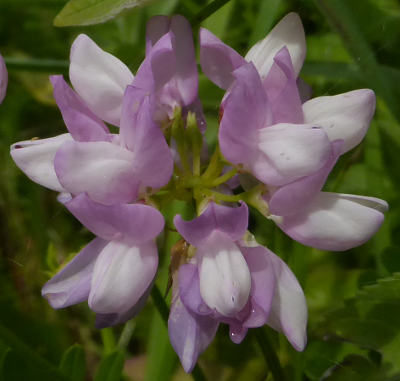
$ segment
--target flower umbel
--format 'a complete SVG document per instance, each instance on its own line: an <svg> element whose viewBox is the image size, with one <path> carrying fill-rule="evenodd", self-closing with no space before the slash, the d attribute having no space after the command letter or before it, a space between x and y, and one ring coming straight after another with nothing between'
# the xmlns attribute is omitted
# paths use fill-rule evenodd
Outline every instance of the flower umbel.
<svg viewBox="0 0 400 381"><path fill-rule="evenodd" d="M229 325L231 341L241 343L249 329L266 325L283 334L296 350L301 351L306 347L307 306L303 291L293 272L277 255L257 242L250 232L248 205L275 223L290 237L303 244L325 250L346 250L364 243L380 228L388 205L378 198L322 191L329 174L341 155L358 145L366 134L375 109L375 97L372 90L364 89L311 99L299 77L306 50L304 32L299 16L291 12L261 41L252 47L244 58L204 28L200 30L200 60L203 71L212 81L226 91L221 103L217 146L210 157L204 133L206 125L198 92L198 74L192 32L188 21L182 16L156 16L147 23L146 55L135 76L119 59L104 51L85 35L78 36L71 48L69 77L72 89L60 75L51 76L55 99L69 133L51 138L18 142L11 146L11 155L17 165L32 181L58 192L60 203L96 237L43 286L42 293L53 308L61 308L85 301L96 314L96 326L100 328L122 323L135 316L145 304L155 280L159 259L156 237L164 230L164 215L160 212L174 200L184 202L188 210L195 210L188 221L178 215L172 220L181 238L171 262L172 300L168 325L170 340L186 372L192 372L199 356L212 342L220 323ZM8 74L0 55L0 103L4 97Z"/></svg>

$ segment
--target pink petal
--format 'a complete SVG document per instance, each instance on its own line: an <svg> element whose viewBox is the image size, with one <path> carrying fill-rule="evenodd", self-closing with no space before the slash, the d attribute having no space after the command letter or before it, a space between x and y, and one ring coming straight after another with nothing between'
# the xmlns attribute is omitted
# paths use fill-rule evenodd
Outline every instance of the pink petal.
<svg viewBox="0 0 400 381"><path fill-rule="evenodd" d="M275 26L265 38L254 45L245 56L245 59L249 62L253 62L259 73L262 78L265 78L273 64L273 59L277 52L286 46L290 54L293 64L296 76L299 74L305 58L306 48L305 34L300 17L295 13L289 13Z"/></svg>
<svg viewBox="0 0 400 381"><path fill-rule="evenodd" d="M270 213L275 215L282 216L298 213L302 209L306 207L318 195L324 184L330 172L336 163L339 157L343 143L343 141L335 141L332 145L332 151L329 160L327 160L326 164L315 173L309 176L307 176L278 188L277 190L273 192L268 201Z"/></svg>
<svg viewBox="0 0 400 381"><path fill-rule="evenodd" d="M174 219L174 224L180 234L190 243L195 246L199 246L205 242L213 231L217 230L224 233L229 236L232 241L235 241L241 238L246 232L248 224L248 209L246 204L242 203L240 207L235 208L214 204L216 203L211 202L200 216L190 221L184 221L181 216L176 215Z"/></svg>
<svg viewBox="0 0 400 381"><path fill-rule="evenodd" d="M107 240L120 240L128 244L140 244L153 239L161 232L164 226L164 218L158 210L150 206L141 204L116 204L108 206L96 203L84 194L81 194L65 204L69 211L84 225L95 234Z"/></svg>
<svg viewBox="0 0 400 381"><path fill-rule="evenodd" d="M54 159L57 151L64 143L72 141L72 138L70 134L63 134L52 138L23 141L13 144L10 149L10 153L15 163L31 180L50 189L60 192L65 192L65 188L60 183L56 175L54 168Z"/></svg>
<svg viewBox="0 0 400 381"><path fill-rule="evenodd" d="M232 72L246 63L245 59L239 55L236 51L231 48L206 29L200 27L200 59L202 70L209 79L223 89L227 89L233 83L234 79Z"/></svg>
<svg viewBox="0 0 400 381"><path fill-rule="evenodd" d="M277 256L266 248L269 256L269 263L273 266L276 282L275 291L272 302L271 310L267 324L276 330L284 333L288 340L296 350L301 351L305 348L307 340L307 334L306 330L307 322L307 306L305 297L302 289L296 278L287 265Z"/></svg>
<svg viewBox="0 0 400 381"><path fill-rule="evenodd" d="M157 247L154 242L150 241L136 246L132 246L126 245L120 242L110 242L102 251L96 261L93 272L91 284L91 288L88 300L90 308L96 312L103 314L116 313L120 314L130 310L134 306L135 306L146 291L154 278L157 269L158 261Z"/></svg>
<svg viewBox="0 0 400 381"><path fill-rule="evenodd" d="M65 123L72 137L77 141L106 141L110 139L108 137L109 131L105 124L91 111L89 109L76 93L72 90L64 80L62 76L59 75L50 77L54 90L54 97L61 112Z"/></svg>
<svg viewBox="0 0 400 381"><path fill-rule="evenodd" d="M206 316L191 314L181 301L177 295L173 300L168 322L168 331L171 344L179 357L183 368L188 374L192 371L197 361L198 357L208 346L214 338L219 324L218 322Z"/></svg>
<svg viewBox="0 0 400 381"><path fill-rule="evenodd" d="M383 222L384 217L383 213L387 208L387 203L382 200L369 197L321 192L307 207L297 214L286 216L281 220L277 220L278 224L284 232L294 239L306 245L324 250L341 251L346 250L361 245L371 238L377 231Z"/></svg>
<svg viewBox="0 0 400 381"><path fill-rule="evenodd" d="M56 154L54 163L58 179L68 192L76 195L85 192L95 201L106 204L122 202L131 202L136 198L138 189L138 180L135 178L133 170L133 161L134 157L132 152L112 143L106 142L69 142L61 147Z"/></svg>
<svg viewBox="0 0 400 381"><path fill-rule="evenodd" d="M305 123L310 123L323 127L331 141L338 139L344 140L344 144L342 148L342 153L346 152L358 145L364 137L366 133L375 110L375 95L373 91L368 89L361 89L334 96L325 96L312 99L303 104L303 108Z"/></svg>
<svg viewBox="0 0 400 381"><path fill-rule="evenodd" d="M131 84L134 78L132 74L125 64L115 57L99 48L87 35L80 34L75 40L71 48L70 61L71 61L69 73L71 82L75 90L94 113L99 117L109 123L119 126L123 94L127 85Z"/></svg>
<svg viewBox="0 0 400 381"><path fill-rule="evenodd" d="M47 282L42 289L42 294L49 302L52 307L57 309L62 308L82 302L88 299L90 289L90 285L95 262L99 254L109 242L99 238L95 238L60 271Z"/></svg>

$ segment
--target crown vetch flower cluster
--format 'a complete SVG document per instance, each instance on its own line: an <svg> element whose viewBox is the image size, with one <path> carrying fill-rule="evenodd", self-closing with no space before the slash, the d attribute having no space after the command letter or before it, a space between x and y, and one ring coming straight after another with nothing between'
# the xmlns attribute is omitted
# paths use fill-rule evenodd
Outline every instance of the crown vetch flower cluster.
<svg viewBox="0 0 400 381"><path fill-rule="evenodd" d="M61 76L51 76L55 98L69 133L47 139L18 142L11 147L11 154L16 164L34 181L59 193L58 200L96 237L69 263L44 285L42 292L54 308L61 308L87 300L90 308L96 312L96 327L104 327L121 323L135 316L145 303L156 276L158 257L155 239L164 227L164 218L158 209L175 198L196 204L197 215L190 222L175 216L174 225L182 237L181 250L175 250L171 310L168 325L171 342L187 372L192 370L199 355L212 341L220 323L229 324L231 341L240 343L249 329L267 324L285 335L296 350L303 350L306 343L307 308L303 292L294 275L281 259L265 247L258 244L248 230L248 205L256 208L292 238L306 245L326 250L345 250L363 243L377 231L382 222L387 205L383 200L369 197L322 192L325 181L340 155L355 147L364 137L374 112L375 102L374 93L367 89L309 100L307 89L298 76L305 57L305 36L299 16L292 13L282 19L266 38L253 46L244 58L205 29L200 29L200 58L202 70L215 83L226 91L220 109L219 145L209 160L203 135L206 125L198 93L198 76L191 27L182 16L156 16L147 23L146 56L135 75L117 58L103 51L87 35L78 36L71 49L70 79L73 90ZM4 62L0 59L0 100L4 97L6 80ZM118 134L111 133L106 122L120 128Z"/></svg>

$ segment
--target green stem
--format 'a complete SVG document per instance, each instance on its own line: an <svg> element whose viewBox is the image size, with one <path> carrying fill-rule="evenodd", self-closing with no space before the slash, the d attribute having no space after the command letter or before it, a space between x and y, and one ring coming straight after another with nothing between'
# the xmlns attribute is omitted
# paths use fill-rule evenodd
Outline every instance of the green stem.
<svg viewBox="0 0 400 381"><path fill-rule="evenodd" d="M237 170L238 169L234 168L224 174L213 181L212 181L210 185L211 187L215 187L224 183L228 180L235 176L237 174Z"/></svg>
<svg viewBox="0 0 400 381"><path fill-rule="evenodd" d="M65 378L58 369L58 368L44 358L39 355L30 347L23 342L8 329L0 323L0 339L14 351L20 355L28 362L36 366L44 371L46 371L46 375L52 374L52 379L58 381L65 380Z"/></svg>
<svg viewBox="0 0 400 381"><path fill-rule="evenodd" d="M235 195L231 195L225 194L210 190L211 189L203 189L200 191L208 195L217 201L236 202L242 200L243 196L244 193L239 194Z"/></svg>
<svg viewBox="0 0 400 381"><path fill-rule="evenodd" d="M68 71L69 63L68 61L51 59L46 59L24 58L8 57L4 57L5 62L8 69L35 71L52 72L59 72L64 73Z"/></svg>
<svg viewBox="0 0 400 381"><path fill-rule="evenodd" d="M209 17L223 6L231 0L214 0L213 2L209 4L196 14L192 20L190 20L193 27L194 26L199 24L203 21Z"/></svg>
<svg viewBox="0 0 400 381"><path fill-rule="evenodd" d="M154 304L167 328L168 328L168 323L169 309L158 287L155 284L152 288L151 294ZM195 381L206 381L205 375L200 367L196 364L191 374Z"/></svg>
<svg viewBox="0 0 400 381"><path fill-rule="evenodd" d="M277 355L274 350L274 349L270 342L267 334L262 327L253 331L253 334L259 345L262 351L265 360L275 380L276 381L285 381L286 377L280 363Z"/></svg>
<svg viewBox="0 0 400 381"><path fill-rule="evenodd" d="M126 349L133 334L135 327L135 321L131 319L126 322L119 338L118 343L118 347L124 350Z"/></svg>
<svg viewBox="0 0 400 381"><path fill-rule="evenodd" d="M206 182L214 178L219 175L220 171L222 170L221 165L220 156L220 151L218 145L217 146L213 154L211 157L208 167L202 175L202 179Z"/></svg>
<svg viewBox="0 0 400 381"><path fill-rule="evenodd" d="M100 330L101 334L101 335L103 343L103 355L105 356L113 352L116 346L115 338L114 333L112 328L104 328Z"/></svg>

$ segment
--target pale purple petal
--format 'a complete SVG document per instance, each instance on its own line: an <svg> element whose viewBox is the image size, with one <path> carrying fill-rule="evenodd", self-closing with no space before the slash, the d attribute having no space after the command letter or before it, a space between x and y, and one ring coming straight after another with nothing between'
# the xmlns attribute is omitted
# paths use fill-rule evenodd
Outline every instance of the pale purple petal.
<svg viewBox="0 0 400 381"><path fill-rule="evenodd" d="M200 216L190 221L184 221L181 216L177 215L174 219L175 226L180 234L190 243L195 246L199 246L205 242L214 229L224 233L230 237L233 242L241 238L246 232L248 224L248 209L246 204L242 203L240 207L235 208L214 204L216 203L211 202Z"/></svg>
<svg viewBox="0 0 400 381"><path fill-rule="evenodd" d="M170 150L161 130L154 122L152 118L154 108L150 96L144 96L142 90L132 86L128 86L124 99L121 121L121 139L123 144L133 152L134 172L137 179L143 186L155 188L159 188L167 184L172 176L173 168L173 159Z"/></svg>
<svg viewBox="0 0 400 381"><path fill-rule="evenodd" d="M267 324L278 331L283 332L289 341L296 350L301 351L305 348L307 340L307 334L306 330L307 322L307 306L305 297L301 287L296 278L287 265L277 256L266 248L263 249L267 251L269 258L269 264L273 266L276 283L275 291L272 302L271 310Z"/></svg>
<svg viewBox="0 0 400 381"><path fill-rule="evenodd" d="M311 203L298 214L283 217L276 220L281 229L292 238L306 245L324 250L343 251L362 244L371 238L377 231L383 222L384 216L382 212L387 209L387 203L382 200L369 197L322 192Z"/></svg>
<svg viewBox="0 0 400 381"><path fill-rule="evenodd" d="M251 295L251 302L254 310L243 324L244 326L249 327L261 326L266 323L270 311L275 290L275 282L274 269L269 256L269 250L262 246L252 247L245 247L241 246L241 250L249 268L252 280Z"/></svg>
<svg viewBox="0 0 400 381"><path fill-rule="evenodd" d="M134 306L126 312L120 313L103 314L99 313L96 314L95 327L99 329L116 325L121 324L135 317L141 310L145 305L150 293L153 286L154 280L150 284L147 289Z"/></svg>
<svg viewBox="0 0 400 381"><path fill-rule="evenodd" d="M230 324L229 331L229 335L233 343L234 342L235 344L239 344L242 342L246 335L248 330L247 328L240 325Z"/></svg>
<svg viewBox="0 0 400 381"><path fill-rule="evenodd" d="M109 131L105 124L91 111L89 109L76 93L70 88L61 75L49 77L54 89L54 97L59 108L62 114L63 119L72 137L77 141L106 141L110 139L108 137Z"/></svg>
<svg viewBox="0 0 400 381"><path fill-rule="evenodd" d="M200 294L205 303L212 309L218 311L222 316L233 317L244 308L248 301L251 285L251 278L249 269L245 260L239 248L231 239L228 235L218 231L214 231L197 249L196 254L199 260Z"/></svg>
<svg viewBox="0 0 400 381"><path fill-rule="evenodd" d="M172 32L168 32L159 39L140 66L138 70L132 85L143 90L154 93L161 89L164 85L172 79L176 71L176 58L172 44Z"/></svg>
<svg viewBox="0 0 400 381"><path fill-rule="evenodd" d="M333 96L325 96L312 99L303 104L303 108L305 123L310 123L323 127L331 141L338 139L344 140L344 145L342 148L342 153L346 152L358 145L364 137L366 133L375 110L375 96L373 91L368 89L361 89Z"/></svg>
<svg viewBox="0 0 400 381"><path fill-rule="evenodd" d="M69 211L84 225L95 234L107 240L120 240L127 243L132 243L140 244L153 239L161 232L164 226L164 219L160 212L156 209L150 206L142 204L116 204L108 206L96 203L84 194L75 197L69 202L65 204Z"/></svg>
<svg viewBox="0 0 400 381"><path fill-rule="evenodd" d="M69 74L72 85L76 91L92 111L99 117L109 123L119 126L123 94L127 85L131 84L134 78L127 66L114 56L104 51L95 44L88 36L81 34L75 40L71 48Z"/></svg>
<svg viewBox="0 0 400 381"><path fill-rule="evenodd" d="M192 371L197 361L199 355L207 348L214 338L218 327L219 323L210 317L192 314L188 310L181 301L179 297L175 297L171 307L168 323L168 331L171 344L179 357L183 368L188 373Z"/></svg>
<svg viewBox="0 0 400 381"><path fill-rule="evenodd" d="M116 242L112 241L104 248L97 259L94 267L88 303L91 309L98 313L104 314L115 313L121 314L130 310L137 303L148 288L154 278L157 269L158 261L158 257L156 244L152 241L145 242L139 245L130 246L120 242Z"/></svg>
<svg viewBox="0 0 400 381"><path fill-rule="evenodd" d="M52 138L22 141L14 144L10 147L10 153L15 163L31 180L47 188L60 192L65 192L65 188L60 183L56 175L54 167L54 160L57 150L65 143L73 140L70 134L63 134Z"/></svg>
<svg viewBox="0 0 400 381"><path fill-rule="evenodd" d="M257 131L269 124L272 120L272 115L270 111L265 92L262 86L261 80L256 70L252 64L246 64L234 72L236 80L224 102L223 114L220 125L219 134L219 142L222 153L227 160L235 164L248 164L253 163L255 147L257 143Z"/></svg>
<svg viewBox="0 0 400 381"><path fill-rule="evenodd" d="M183 106L187 106L194 102L197 96L198 88L198 79L197 66L194 46L191 27L189 22L182 15L174 15L171 19L170 28L173 34L173 38L172 42L174 51L176 56L176 71L175 75L177 88L180 94Z"/></svg>
<svg viewBox="0 0 400 381"><path fill-rule="evenodd" d="M275 215L282 216L298 213L302 209L306 207L318 194L322 188L330 172L331 171L340 155L343 141L336 141L332 143L332 150L331 155L326 164L313 175L307 176L278 188L269 198L268 202L270 213Z"/></svg>
<svg viewBox="0 0 400 381"><path fill-rule="evenodd" d="M267 95L273 115L274 123L303 123L302 103L299 95L296 78L290 57L289 52L285 46L274 56L274 62L267 76L262 83Z"/></svg>
<svg viewBox="0 0 400 381"><path fill-rule="evenodd" d="M277 186L286 184L300 178L314 173L324 166L330 157L331 153L331 144L324 130L310 125L302 125L282 123L261 129L258 135L258 157L251 163L254 176L264 183Z"/></svg>
<svg viewBox="0 0 400 381"><path fill-rule="evenodd" d="M8 74L7 69L3 58L0 54L0 104L2 103L5 97L7 89L8 81Z"/></svg>
<svg viewBox="0 0 400 381"><path fill-rule="evenodd" d="M95 262L99 254L109 242L99 238L95 238L60 271L47 282L42 289L42 294L49 302L52 307L57 309L62 308L85 301L89 296L91 280Z"/></svg>
<svg viewBox="0 0 400 381"><path fill-rule="evenodd" d="M199 276L198 269L197 265L193 264L184 264L180 266L179 271L178 277L179 289L180 298L185 307L191 311L196 314L205 315L211 315L212 311L204 302L201 296L200 289L200 281Z"/></svg>
<svg viewBox="0 0 400 381"><path fill-rule="evenodd" d="M146 25L146 56L148 56L151 50L158 40L170 30L170 19L168 16L158 15L150 18Z"/></svg>
<svg viewBox="0 0 400 381"><path fill-rule="evenodd" d="M294 68L296 76L299 74L305 58L306 52L306 45L304 29L300 17L295 13L289 13L275 26L265 38L254 45L245 56L246 61L253 62L259 72L261 77L265 78L273 64L273 59L277 52L286 46L289 51Z"/></svg>
<svg viewBox="0 0 400 381"><path fill-rule="evenodd" d="M224 43L209 31L203 28L200 28L200 59L202 70L209 79L224 90L228 89L235 79L232 73L235 70L246 63L245 59L234 50Z"/></svg>
<svg viewBox="0 0 400 381"><path fill-rule="evenodd" d="M138 187L138 179L134 176L133 153L115 144L107 142L70 142L65 144L58 150L54 161L55 171L60 182L66 190L75 195L85 192L94 200L101 203L108 204L123 202L131 202L137 197Z"/></svg>

